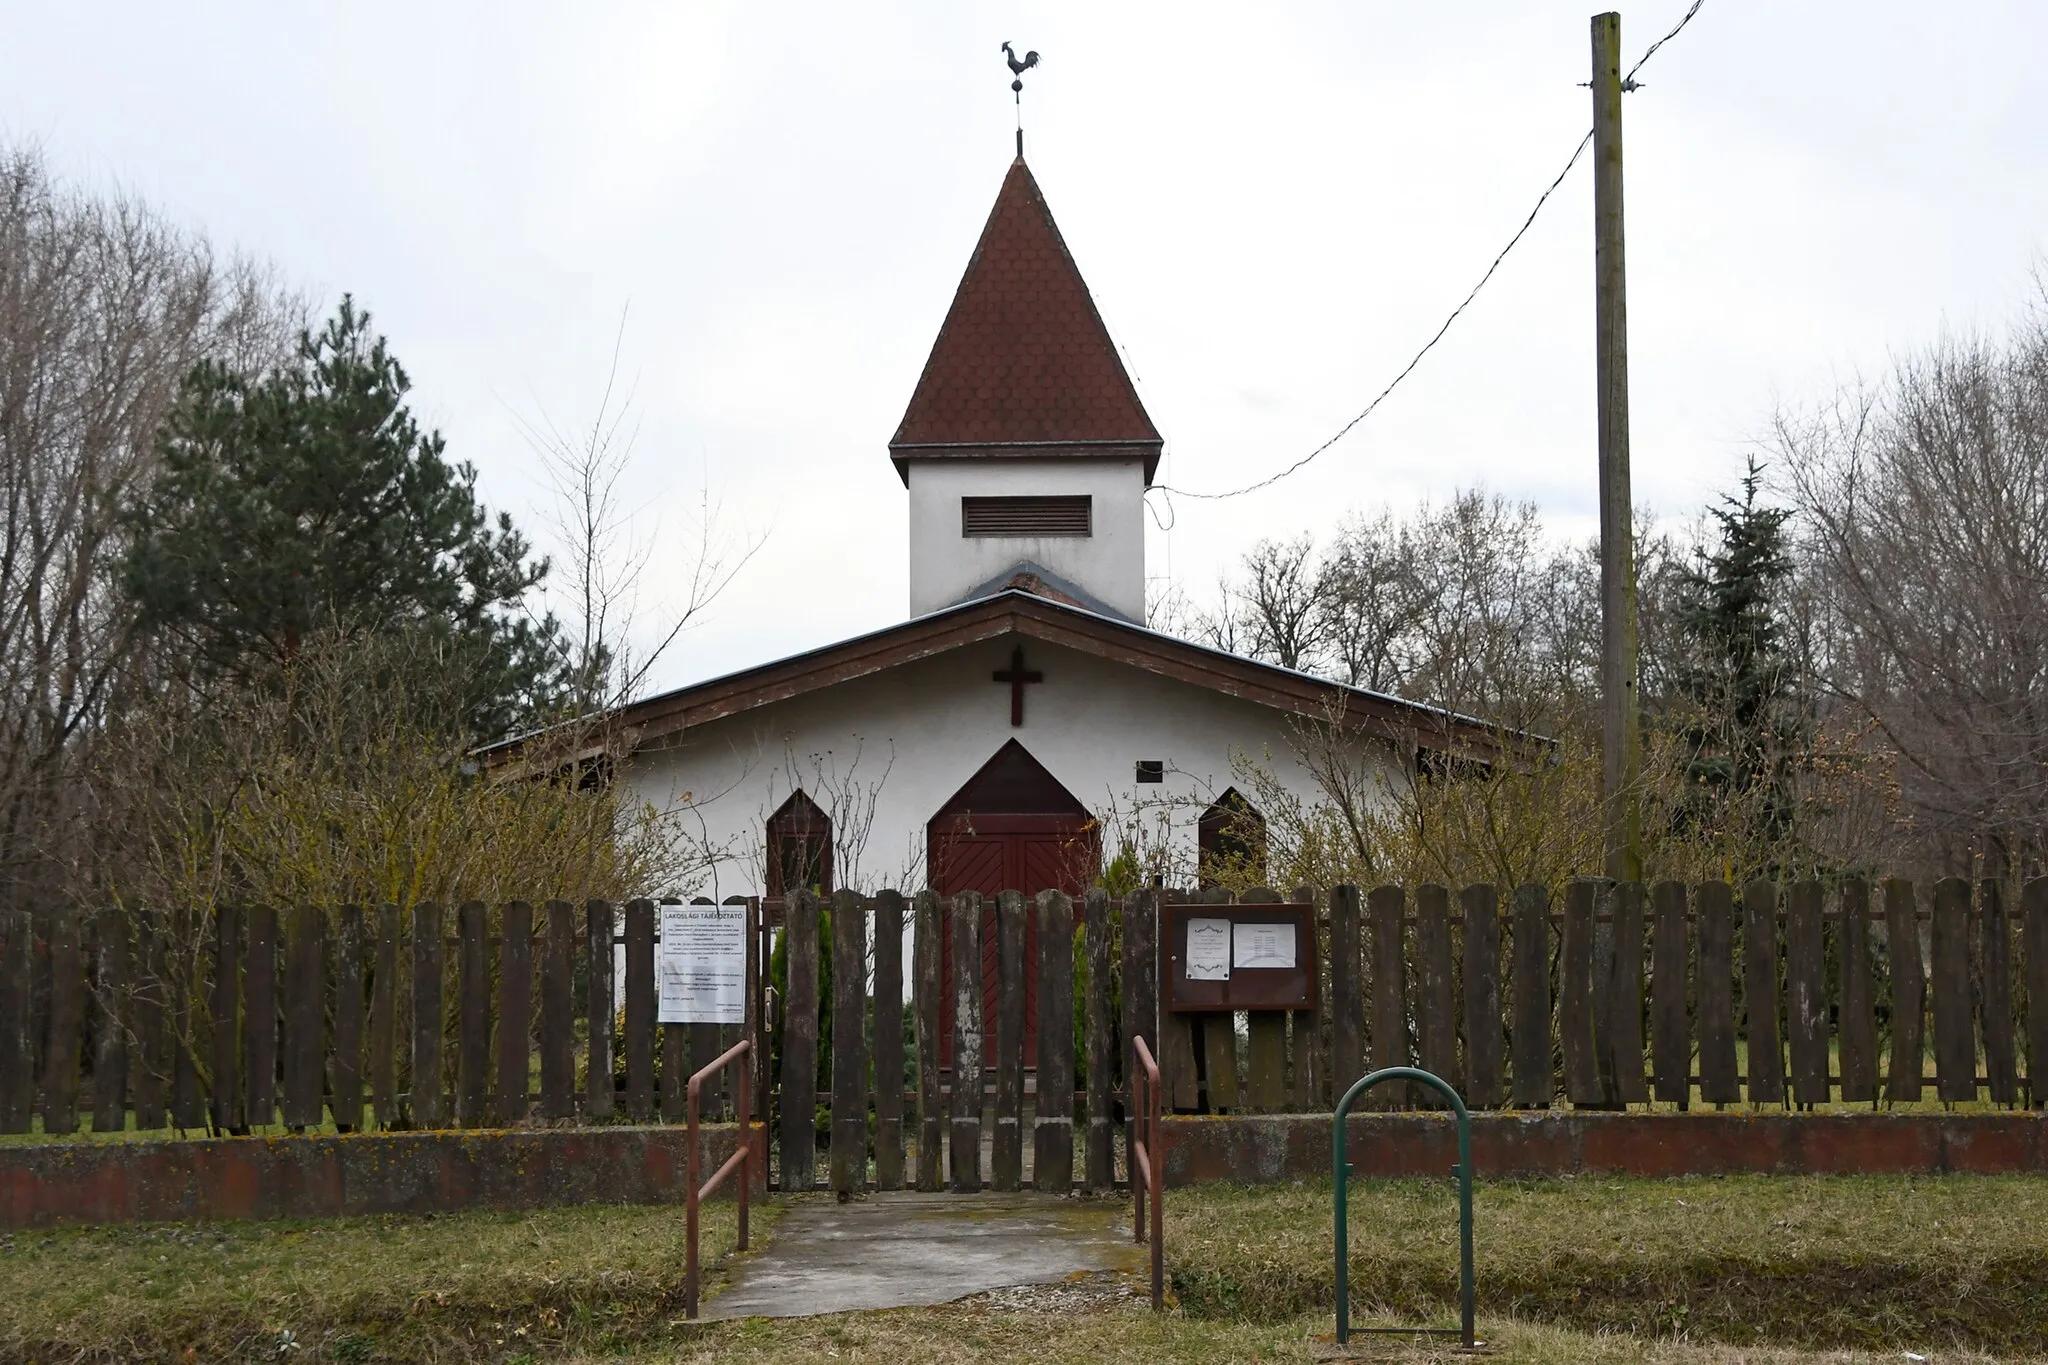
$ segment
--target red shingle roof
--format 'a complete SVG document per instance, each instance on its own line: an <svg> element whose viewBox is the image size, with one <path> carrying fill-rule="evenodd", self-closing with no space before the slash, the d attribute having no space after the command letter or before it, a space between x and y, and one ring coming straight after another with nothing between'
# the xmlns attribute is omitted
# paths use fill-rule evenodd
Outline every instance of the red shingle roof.
<svg viewBox="0 0 2048 1365"><path fill-rule="evenodd" d="M1142 455L1149 483L1162 446L1032 174L1021 157L1013 162L890 448L898 467L920 454L976 454Z"/></svg>

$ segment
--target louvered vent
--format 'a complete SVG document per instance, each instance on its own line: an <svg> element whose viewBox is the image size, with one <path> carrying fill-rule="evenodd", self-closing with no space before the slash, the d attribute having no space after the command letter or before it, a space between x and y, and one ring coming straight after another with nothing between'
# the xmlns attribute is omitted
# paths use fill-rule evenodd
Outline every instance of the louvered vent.
<svg viewBox="0 0 2048 1365"><path fill-rule="evenodd" d="M1083 537L1092 536L1092 498L1088 495L1072 496L962 497L963 537L972 538Z"/></svg>

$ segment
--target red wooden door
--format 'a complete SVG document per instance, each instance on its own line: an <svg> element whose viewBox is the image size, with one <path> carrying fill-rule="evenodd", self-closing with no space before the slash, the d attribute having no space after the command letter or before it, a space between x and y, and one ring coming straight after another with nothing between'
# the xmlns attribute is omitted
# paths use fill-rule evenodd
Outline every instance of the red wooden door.
<svg viewBox="0 0 2048 1365"><path fill-rule="evenodd" d="M932 821L929 834L928 865L930 885L943 896L974 890L985 897L981 931L981 966L984 994L984 1033L991 1042L995 1038L1000 944L994 906L995 896L1005 889L1023 892L1027 903L1024 940L1026 1016L1024 1049L1027 1066L1035 1065L1038 1022L1038 948L1035 924L1035 897L1040 890L1057 889L1078 897L1092 884L1099 868L1099 837L1091 820L1073 815L983 815L946 817ZM942 942L941 1057L950 1066L953 1030L953 971L950 923Z"/></svg>

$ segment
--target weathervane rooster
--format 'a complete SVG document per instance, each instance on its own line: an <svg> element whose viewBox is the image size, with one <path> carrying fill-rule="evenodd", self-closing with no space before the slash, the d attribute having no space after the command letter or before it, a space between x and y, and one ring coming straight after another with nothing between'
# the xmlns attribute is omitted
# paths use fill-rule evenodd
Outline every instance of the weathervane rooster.
<svg viewBox="0 0 2048 1365"><path fill-rule="evenodd" d="M1021 94L1022 85L1021 78L1022 73L1038 65L1040 59L1038 51L1028 51L1021 60L1016 55L1010 42L1006 41L1000 46L1006 57L1007 63L1014 76L1012 87L1013 93Z"/></svg>

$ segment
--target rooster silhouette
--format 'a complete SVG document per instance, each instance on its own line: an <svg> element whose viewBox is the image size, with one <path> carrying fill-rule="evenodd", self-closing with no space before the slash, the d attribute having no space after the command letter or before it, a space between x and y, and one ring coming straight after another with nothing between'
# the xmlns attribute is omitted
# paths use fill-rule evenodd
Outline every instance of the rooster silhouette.
<svg viewBox="0 0 2048 1365"><path fill-rule="evenodd" d="M1039 52L1029 50L1021 60L1016 55L1010 42L1005 41L1001 46L1014 77L1021 77L1023 72L1036 66L1039 62ZM1013 91L1021 91L1021 79L1015 79L1013 83Z"/></svg>

